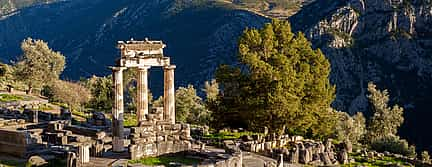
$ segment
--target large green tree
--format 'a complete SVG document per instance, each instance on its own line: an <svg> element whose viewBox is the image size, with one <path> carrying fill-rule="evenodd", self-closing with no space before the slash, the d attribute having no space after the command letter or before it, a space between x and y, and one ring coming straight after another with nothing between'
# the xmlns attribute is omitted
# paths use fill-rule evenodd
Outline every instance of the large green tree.
<svg viewBox="0 0 432 167"><path fill-rule="evenodd" d="M90 90L92 96L88 104L88 107L98 110L102 111L109 112L112 110L113 95L113 88L112 90L113 85L112 76L102 77L93 76L93 77L83 81L84 84L86 88Z"/></svg>
<svg viewBox="0 0 432 167"><path fill-rule="evenodd" d="M22 42L21 47L23 54L22 56L16 65L16 79L21 81L27 84L28 88L28 93L32 93L31 92L33 88L39 88L52 82L58 80L59 76L63 72L65 65L65 57L59 52L51 50L45 42L41 40L36 40L29 38Z"/></svg>
<svg viewBox="0 0 432 167"><path fill-rule="evenodd" d="M371 107L370 107L372 111L373 115L368 125L368 140L372 142L379 139L391 137L396 135L398 129L402 124L404 120L403 115L403 108L396 105L392 107L388 106L389 98L388 91L386 90L381 91L377 89L375 84L369 82L368 86L368 90L370 94L368 96Z"/></svg>
<svg viewBox="0 0 432 167"><path fill-rule="evenodd" d="M176 120L180 121L181 122L195 124L207 124L208 122L208 116L209 116L208 112L203 104L202 99L196 94L196 90L192 85L188 85L188 87L179 87L175 94L176 102Z"/></svg>
<svg viewBox="0 0 432 167"><path fill-rule="evenodd" d="M0 88L4 88L8 85L14 85L13 79L15 77L13 76L14 70L13 66L8 65L0 62Z"/></svg>
<svg viewBox="0 0 432 167"><path fill-rule="evenodd" d="M331 134L335 122L333 118L334 114L329 109L334 97L335 88L329 83L330 63L319 49L315 50L311 47L311 43L306 39L302 33L294 34L291 30L290 24L286 21L273 20L261 29L249 29L245 30L239 41L239 52L238 57L240 65L236 67L223 65L216 71L216 79L223 89L222 95L218 97L218 101L214 106L215 122L224 122L218 126L232 125L229 119L236 119L237 125L246 124L248 128L256 130L268 127L271 131L281 133L286 127L291 133L308 134L315 136L325 136ZM228 115L233 117L227 119Z"/></svg>

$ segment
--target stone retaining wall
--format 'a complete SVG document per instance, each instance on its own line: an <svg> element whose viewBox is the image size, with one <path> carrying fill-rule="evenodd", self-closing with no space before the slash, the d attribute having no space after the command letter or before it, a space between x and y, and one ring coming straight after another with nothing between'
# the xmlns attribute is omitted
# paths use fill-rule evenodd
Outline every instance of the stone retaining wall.
<svg viewBox="0 0 432 167"><path fill-rule="evenodd" d="M129 151L132 159L139 159L145 157L149 157L178 152L189 150L191 148L190 125L186 124L172 124L169 122L164 121L160 121L156 123L143 123L138 127L132 127L130 137L131 141L131 145L129 147Z"/></svg>
<svg viewBox="0 0 432 167"><path fill-rule="evenodd" d="M27 131L21 131L4 129L0 129L0 154L6 154L14 156L26 158L28 156L33 152L38 150L38 148L43 147L42 142L41 136L37 135L34 135Z"/></svg>

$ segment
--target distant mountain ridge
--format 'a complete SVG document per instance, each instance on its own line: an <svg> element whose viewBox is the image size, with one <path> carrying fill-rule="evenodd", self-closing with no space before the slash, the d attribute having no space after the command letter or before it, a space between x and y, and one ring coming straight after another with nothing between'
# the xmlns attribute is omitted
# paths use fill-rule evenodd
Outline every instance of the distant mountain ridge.
<svg viewBox="0 0 432 167"><path fill-rule="evenodd" d="M264 24L268 19L246 11L238 10L228 3L223 3L211 1L163 0L70 0L32 8L22 9L19 13L0 22L0 46L1 60L6 62L17 57L21 52L19 48L20 42L27 37L42 39L48 42L49 46L56 50L61 51L67 58L67 66L63 77L74 79L81 77L88 77L92 75L106 75L111 73L106 66L112 65L119 55L118 51L115 47L118 40L128 40L132 38L139 40L147 37L152 40L162 40L167 44L166 55L172 57L173 63L177 65L176 74L178 85L184 85L188 83L201 84L206 80L210 79L215 68L221 63L234 63L236 58L232 54L236 52L236 45L238 37L246 27L258 27ZM159 88L157 92L162 92L162 74L160 70L154 70L154 77L150 78L154 87Z"/></svg>
<svg viewBox="0 0 432 167"><path fill-rule="evenodd" d="M199 85L211 78L215 69L221 63L236 64L237 38L246 27L260 27L265 23L270 21L263 13L241 10L242 5L239 1L171 0L67 0L61 2L21 9L19 13L0 21L0 60L7 62L20 54L19 43L27 37L39 38L47 41L51 47L65 54L67 58L67 67L63 77L77 79L95 74L100 76L110 74L106 67L113 64L119 54L115 46L117 40L140 39L147 38L157 40L162 40L167 44L166 55L172 57L173 63L177 65L176 74L176 86L183 86L189 83ZM430 1L424 0L401 1L391 0L351 0L345 1L323 0L308 1L290 20L294 31L303 31L312 42L314 47L321 48L332 64L331 81L337 86L337 96L333 105L336 109L353 113L359 111L367 113L368 107L366 86L369 81L377 83L379 88L389 88L392 103L400 104L407 110L405 114L406 119L401 132L402 136L421 148L432 150L432 136L426 128L432 126L429 119L432 115L429 111L429 104L432 100L432 56L432 9ZM159 96L162 91L162 71L152 70L150 79L152 92Z"/></svg>

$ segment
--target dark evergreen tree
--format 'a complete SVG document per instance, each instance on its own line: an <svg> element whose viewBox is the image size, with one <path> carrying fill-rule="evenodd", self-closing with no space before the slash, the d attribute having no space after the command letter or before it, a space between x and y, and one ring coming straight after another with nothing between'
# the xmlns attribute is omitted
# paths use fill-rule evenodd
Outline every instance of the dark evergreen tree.
<svg viewBox="0 0 432 167"><path fill-rule="evenodd" d="M245 124L251 129L257 130L266 126L273 132L281 132L286 128L293 133L329 136L335 123L329 104L334 100L334 87L329 82L330 64L321 51L312 49L310 42L306 39L302 33L295 34L291 32L290 24L285 21L274 20L260 29L246 29L239 41L239 57L240 67L221 66L216 73L216 79L223 89L223 93L214 104L216 111L213 115L220 118L215 118L215 122L225 122L224 126L230 126L230 119L243 120L235 123Z"/></svg>

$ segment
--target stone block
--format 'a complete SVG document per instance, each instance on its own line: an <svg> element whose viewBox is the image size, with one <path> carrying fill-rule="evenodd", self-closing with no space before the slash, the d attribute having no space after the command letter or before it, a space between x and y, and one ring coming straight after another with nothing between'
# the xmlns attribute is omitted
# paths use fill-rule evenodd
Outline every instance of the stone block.
<svg viewBox="0 0 432 167"><path fill-rule="evenodd" d="M43 157L39 156L33 156L29 158L28 163L32 166L40 166L48 164L47 159L46 161Z"/></svg>
<svg viewBox="0 0 432 167"><path fill-rule="evenodd" d="M166 139L165 136L158 136L157 138L157 142L167 141L164 139Z"/></svg>
<svg viewBox="0 0 432 167"><path fill-rule="evenodd" d="M131 133L130 136L130 138L134 139L135 138L140 138L140 133Z"/></svg>
<svg viewBox="0 0 432 167"><path fill-rule="evenodd" d="M173 130L181 130L182 129L182 125L180 124L174 124L173 126Z"/></svg>
<svg viewBox="0 0 432 167"><path fill-rule="evenodd" d="M18 119L17 122L19 124L25 124L25 120L23 119Z"/></svg>
<svg viewBox="0 0 432 167"><path fill-rule="evenodd" d="M134 138L131 140L131 144L142 144L147 143L147 140L144 138Z"/></svg>
<svg viewBox="0 0 432 167"><path fill-rule="evenodd" d="M330 158L328 153L320 153L319 156L320 154L320 158L322 162L326 165L331 165L332 163L332 162Z"/></svg>
<svg viewBox="0 0 432 167"><path fill-rule="evenodd" d="M270 152L272 149L272 142L265 142L264 145L264 151L266 152Z"/></svg>
<svg viewBox="0 0 432 167"><path fill-rule="evenodd" d="M104 151L104 144L102 140L99 140L95 141L92 145L91 151L91 155L97 157L101 157L103 155Z"/></svg>
<svg viewBox="0 0 432 167"><path fill-rule="evenodd" d="M131 134L138 134L142 133L142 128L140 127L131 127L130 130Z"/></svg>
<svg viewBox="0 0 432 167"><path fill-rule="evenodd" d="M68 144L68 137L66 136L62 136L64 135L60 136L57 138L57 144L61 145L65 145Z"/></svg>

